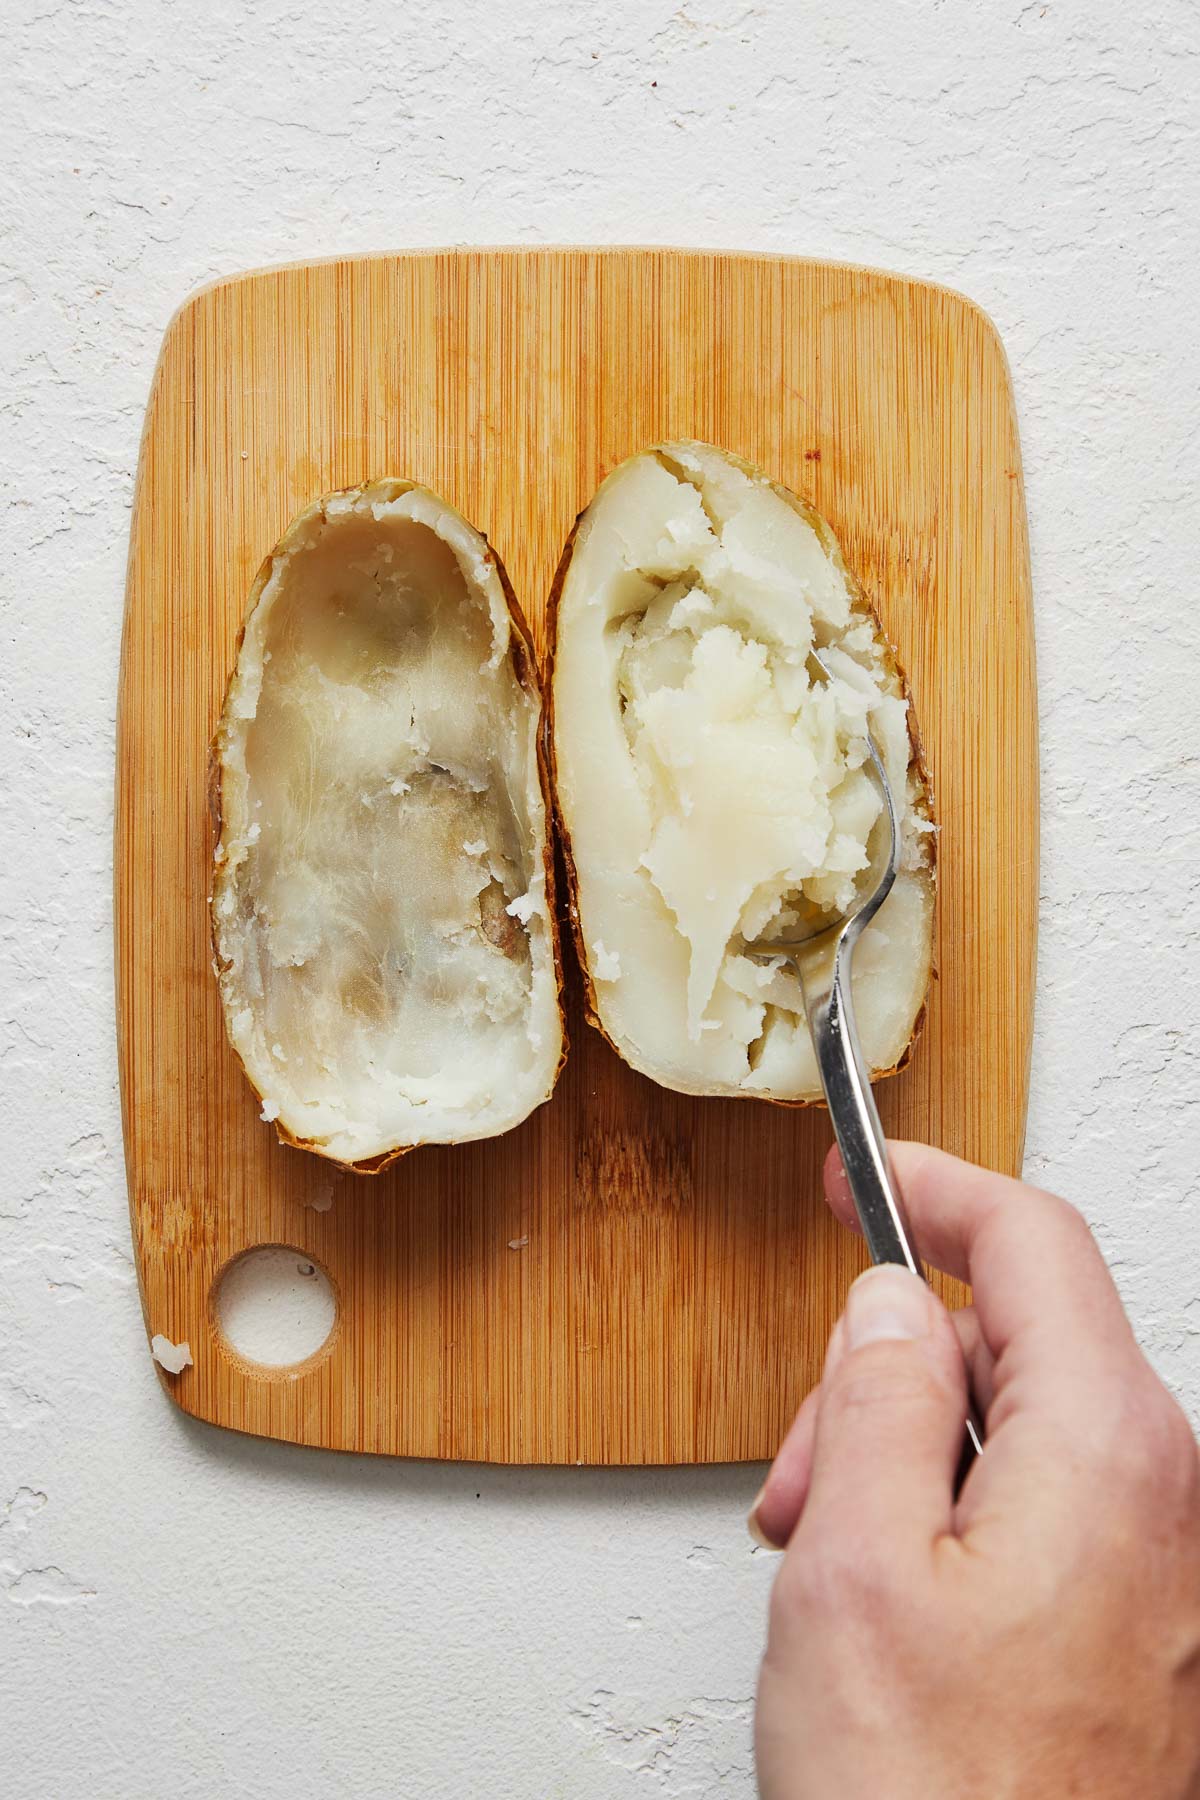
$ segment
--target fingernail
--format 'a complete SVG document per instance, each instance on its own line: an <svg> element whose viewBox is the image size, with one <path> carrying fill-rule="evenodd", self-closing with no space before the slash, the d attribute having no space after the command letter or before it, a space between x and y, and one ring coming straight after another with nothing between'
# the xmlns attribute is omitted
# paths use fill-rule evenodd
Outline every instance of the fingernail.
<svg viewBox="0 0 1200 1800"><path fill-rule="evenodd" d="M778 1552L782 1547L769 1539L758 1522L756 1512L752 1509L747 1519L747 1530L752 1539L759 1547L772 1552Z"/></svg>
<svg viewBox="0 0 1200 1800"><path fill-rule="evenodd" d="M854 1350L877 1341L909 1341L927 1336L930 1328L929 1292L921 1279L906 1269L897 1266L881 1265L869 1270L857 1279L849 1290L844 1317L847 1347Z"/></svg>
<svg viewBox="0 0 1200 1800"><path fill-rule="evenodd" d="M769 1475L760 1488L749 1510L746 1522L748 1532L752 1539L762 1548L773 1550L778 1547L767 1538L758 1520L758 1512L766 1493Z"/></svg>
<svg viewBox="0 0 1200 1800"><path fill-rule="evenodd" d="M758 1512L766 1493L767 1484L765 1480L749 1511L746 1523L749 1535L759 1547L772 1551L778 1551L782 1547L769 1539L758 1520Z"/></svg>

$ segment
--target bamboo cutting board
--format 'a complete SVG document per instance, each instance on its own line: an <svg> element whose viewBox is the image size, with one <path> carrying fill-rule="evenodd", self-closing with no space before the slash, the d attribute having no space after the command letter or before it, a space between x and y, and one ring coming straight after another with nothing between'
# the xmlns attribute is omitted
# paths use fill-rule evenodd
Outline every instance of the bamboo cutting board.
<svg viewBox="0 0 1200 1800"><path fill-rule="evenodd" d="M1021 1158L1031 1032L1037 885L1037 763L1030 592L1018 442L1005 355L988 320L965 299L923 283L817 262L673 251L455 251L352 259L268 270L215 284L188 302L169 327L150 398L134 511L120 697L116 880L120 1055L130 1205L148 1330L190 1343L195 1365L163 1382L186 1412L230 1427L334 1448L501 1461L659 1463L768 1457L818 1370L824 1342L863 1252L826 1217L818 1174L831 1135L825 1113L675 1096L630 1072L582 1020L572 974L570 1057L554 1098L515 1133L482 1145L418 1150L379 1178L338 1178L328 1211L306 1205L329 1188L329 1164L277 1144L226 1044L209 960L206 756L255 569L297 511L323 492L384 475L415 477L457 505L498 548L544 652L544 603L567 532L603 475L625 456L661 439L695 435L749 458L811 500L832 522L909 670L942 818L939 977L911 1068L878 1090L885 1126L1015 1173ZM266 1372L233 1356L213 1325L212 1284L231 1257L259 1243L294 1246L329 1271L339 1308L329 1346L298 1369Z"/></svg>

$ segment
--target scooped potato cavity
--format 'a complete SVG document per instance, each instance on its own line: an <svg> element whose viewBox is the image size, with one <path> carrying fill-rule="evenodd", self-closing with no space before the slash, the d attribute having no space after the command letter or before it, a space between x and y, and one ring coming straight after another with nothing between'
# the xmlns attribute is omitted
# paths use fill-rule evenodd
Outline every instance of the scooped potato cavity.
<svg viewBox="0 0 1200 1800"><path fill-rule="evenodd" d="M539 762L540 702L530 654L487 543L451 508L427 491L402 482L382 482L320 501L296 521L260 574L216 743L221 828L212 908L218 970L229 1035L264 1106L287 1138L344 1163L371 1165L418 1143L459 1141L505 1131L549 1095L562 1052L546 812Z"/></svg>

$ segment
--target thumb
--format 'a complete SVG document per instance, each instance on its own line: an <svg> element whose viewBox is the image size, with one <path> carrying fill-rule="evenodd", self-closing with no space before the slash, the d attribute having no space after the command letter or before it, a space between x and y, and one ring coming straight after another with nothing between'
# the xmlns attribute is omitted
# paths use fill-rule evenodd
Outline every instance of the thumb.
<svg viewBox="0 0 1200 1800"><path fill-rule="evenodd" d="M811 1482L797 1538L849 1539L855 1555L898 1554L925 1546L952 1528L955 1474L961 1452L967 1404L965 1370L957 1336L946 1308L919 1277L902 1268L885 1264L867 1271L851 1286L839 1334L838 1354L826 1368L816 1425Z"/></svg>

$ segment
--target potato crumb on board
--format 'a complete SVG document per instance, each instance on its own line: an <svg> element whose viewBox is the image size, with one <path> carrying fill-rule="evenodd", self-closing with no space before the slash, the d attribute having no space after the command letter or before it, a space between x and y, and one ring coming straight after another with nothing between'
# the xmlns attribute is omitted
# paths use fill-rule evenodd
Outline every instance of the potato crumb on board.
<svg viewBox="0 0 1200 1800"><path fill-rule="evenodd" d="M152 1357L167 1372L174 1375L181 1373L183 1369L194 1364L189 1344L186 1340L176 1345L168 1338L161 1334L155 1334L151 1340L150 1346Z"/></svg>
<svg viewBox="0 0 1200 1800"><path fill-rule="evenodd" d="M329 1211L333 1203L333 1195L336 1177L332 1174L316 1182L311 1197L304 1202L305 1206L317 1212L322 1213Z"/></svg>

